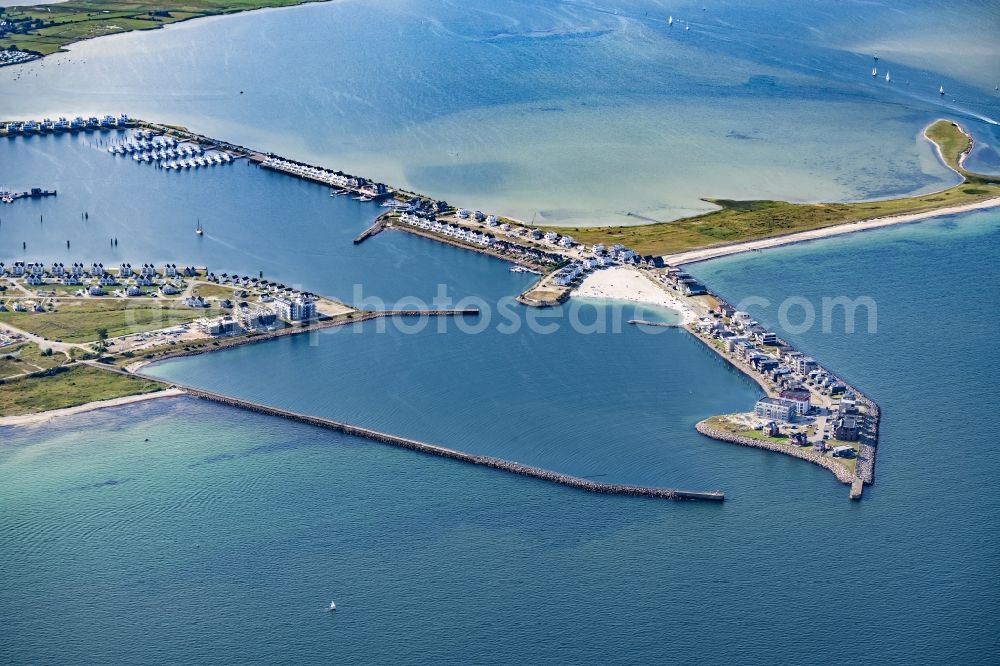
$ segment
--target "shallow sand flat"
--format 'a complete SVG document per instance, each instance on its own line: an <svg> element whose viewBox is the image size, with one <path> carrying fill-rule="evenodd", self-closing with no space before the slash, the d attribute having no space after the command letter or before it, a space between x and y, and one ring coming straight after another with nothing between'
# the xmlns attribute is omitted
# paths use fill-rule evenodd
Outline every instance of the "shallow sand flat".
<svg viewBox="0 0 1000 666"><path fill-rule="evenodd" d="M679 313L684 323L689 323L697 319L695 312L680 299L655 284L635 268L617 266L593 272L584 279L580 286L573 290L571 298L592 298L628 301L666 307Z"/></svg>

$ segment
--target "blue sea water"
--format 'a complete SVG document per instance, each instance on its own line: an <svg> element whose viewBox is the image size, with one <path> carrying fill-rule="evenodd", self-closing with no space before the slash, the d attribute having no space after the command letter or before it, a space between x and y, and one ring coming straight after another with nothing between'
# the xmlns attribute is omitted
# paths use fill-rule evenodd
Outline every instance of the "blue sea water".
<svg viewBox="0 0 1000 666"><path fill-rule="evenodd" d="M690 269L730 299L765 298L755 314L869 393L885 411L876 482L856 504L826 471L796 460L703 439L691 427L706 414L746 408L758 394L755 386L681 331L598 333L501 333L493 323L481 334L377 331L374 323L154 366L164 376L415 437L601 479L726 491L724 505L660 502L591 495L185 398L167 399L0 433L0 663L369 663L650 662L989 664L999 652L1000 507L992 492L998 472L990 410L1000 401L991 314L1000 304L995 262L1000 214L982 212L699 264ZM830 198L933 188L951 180L914 138L925 122L947 112L977 132L980 164L989 164L996 130L973 119L996 112L980 62L995 52L996 16L987 5L922 2L897 13L880 3L822 4L775 12L775 3L742 3L682 6L507 3L448 5L346 2L213 20L78 45L68 55L0 72L0 115L124 110L371 174L498 210L547 211L546 220L618 219L622 210L676 213L699 196L728 192ZM59 197L0 208L0 260L177 261L264 275L353 301L355 283L380 298L431 297L442 282L455 297L478 295L490 306L528 283L496 261L399 233L383 233L357 248L349 242L379 210L243 164L184 174L159 173L95 149L95 135L7 141L0 148L0 184L59 188ZM876 332L780 330L779 304L794 296L814 305L836 296L869 297L877 304ZM960 99L885 91L847 80L876 48L899 80L934 88L942 77ZM691 21L696 44L674 47L655 20L668 12ZM969 56L929 37L961 26ZM594 303L579 314L587 322L614 309ZM583 90L611 103L594 110ZM191 233L198 217L207 225L205 239Z"/></svg>
<svg viewBox="0 0 1000 666"><path fill-rule="evenodd" d="M356 247L351 241L385 209L344 196L329 197L329 188L258 168L243 160L224 166L182 171L163 170L106 152L107 146L128 136L124 131L70 135L50 135L5 139L0 145L0 189L24 191L35 185L58 191L55 197L22 200L0 209L0 261L86 262L99 261L113 267L122 262L208 266L211 271L258 275L353 303L371 297L390 305L405 296L431 301L442 284L446 294L454 300L473 295L494 299L527 287L533 277L509 272L508 264L393 230ZM199 220L205 229L204 237L194 234Z"/></svg>

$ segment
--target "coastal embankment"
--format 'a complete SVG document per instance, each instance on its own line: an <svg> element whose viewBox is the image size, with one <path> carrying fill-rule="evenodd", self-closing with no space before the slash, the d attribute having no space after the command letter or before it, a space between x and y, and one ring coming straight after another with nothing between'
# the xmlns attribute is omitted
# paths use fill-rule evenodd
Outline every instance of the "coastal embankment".
<svg viewBox="0 0 1000 666"><path fill-rule="evenodd" d="M785 445L718 430L708 426L704 420L694 426L698 432L713 439L749 447L763 449L802 459L829 470L841 482L845 484L851 484L856 480L854 475L845 467L834 460L809 449L799 449Z"/></svg>
<svg viewBox="0 0 1000 666"><path fill-rule="evenodd" d="M720 491L688 491L667 488L598 482L494 457L477 455L390 434L325 418L308 415L202 390L187 386L180 386L189 395L229 406L287 419L340 432L349 435L361 437L381 443L511 473L594 493L674 500L724 501L725 495Z"/></svg>

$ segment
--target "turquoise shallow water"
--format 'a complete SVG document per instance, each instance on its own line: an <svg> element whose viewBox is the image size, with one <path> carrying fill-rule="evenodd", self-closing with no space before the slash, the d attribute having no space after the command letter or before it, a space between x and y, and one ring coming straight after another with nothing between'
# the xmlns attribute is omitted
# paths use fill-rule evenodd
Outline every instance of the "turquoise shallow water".
<svg viewBox="0 0 1000 666"><path fill-rule="evenodd" d="M872 394L885 413L876 484L855 504L827 472L799 461L706 440L691 428L705 414L748 407L758 389L681 331L504 335L493 324L482 334L376 332L374 324L156 366L164 376L455 446L598 478L726 491L724 505L665 503L590 495L188 399L156 401L0 433L0 663L385 663L634 662L989 664L999 651L1000 506L991 492L998 474L991 411L1000 400L991 313L1000 305L995 261L1000 215L986 212L705 263L690 269L734 301L756 295L774 304L754 311L774 325L782 299L871 296L878 305L877 333L782 333ZM557 221L625 218L622 211L669 217L708 194L842 199L936 187L951 180L914 137L927 121L943 113L962 120L980 139L973 164L998 167L996 130L975 118L997 115L990 81L997 17L988 5L927 2L888 12L886 4L812 5L787 12L768 2L689 6L492 3L487 6L347 2L198 22L158 32L96 41L29 67L0 70L0 116L123 110L405 183L460 201ZM316 187L240 165L188 174L164 174L94 151L93 136L6 141L0 148L0 185L58 187L58 198L0 208L0 260L188 261L232 272L255 272L353 301L355 283L380 298L432 297L442 282L453 297L477 295L491 305L529 282L498 262L401 234L384 233L356 248L349 242L378 212ZM877 48L909 91L855 78ZM692 44L680 44L656 22L669 12L692 22ZM953 95L943 102L921 91L944 79ZM928 34L962 31L964 51ZM610 308L591 304L580 315L587 322ZM208 229L203 240L191 233L199 216ZM332 598L342 611L322 612Z"/></svg>
<svg viewBox="0 0 1000 666"><path fill-rule="evenodd" d="M973 164L998 168L1000 106L996 90L998 14L989 2L907 2L905 12L889 2L815 2L790 6L773 0L704 3L619 0L609 3L506 0L445 3L418 0L374 3L347 1L209 19L77 44L69 53L0 72L0 118L118 112L185 125L206 134L364 174L473 207L557 224L598 223L632 224L679 217L708 207L699 197L840 200L936 189L954 180L917 136L925 125L942 115L962 120L981 142ZM872 54L878 52L880 71L891 70L894 83L871 77ZM936 94L940 84L949 91L943 100Z"/></svg>

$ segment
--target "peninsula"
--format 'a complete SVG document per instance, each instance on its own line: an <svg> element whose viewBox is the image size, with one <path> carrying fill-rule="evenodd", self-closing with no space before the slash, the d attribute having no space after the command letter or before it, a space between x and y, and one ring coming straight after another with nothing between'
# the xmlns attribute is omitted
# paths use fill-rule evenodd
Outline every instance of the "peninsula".
<svg viewBox="0 0 1000 666"><path fill-rule="evenodd" d="M967 171L963 166L974 145L973 138L956 123L942 119L931 124L924 130L924 137L934 144L943 162L962 177L961 183L938 192L908 197L845 203L798 204L771 200L749 200L703 199L721 207L716 211L670 222L624 227L584 227L547 229L561 233L572 232L575 239L583 243L620 244L630 247L639 253L674 257L675 264L692 261L684 253L700 250L704 253L690 257L708 258L756 248L744 243L766 239L772 240L769 246L784 244L775 240L788 237L787 242L794 242L946 214L1000 205L1000 176L981 175ZM800 232L812 232L809 236L793 237Z"/></svg>
<svg viewBox="0 0 1000 666"><path fill-rule="evenodd" d="M56 4L0 7L0 66L16 64L64 50L67 45L80 41L112 34L160 28L168 24L215 15L229 14L258 9L299 5L323 0L188 0L175 4L167 3L158 5L117 0L70 0Z"/></svg>
<svg viewBox="0 0 1000 666"><path fill-rule="evenodd" d="M941 119L927 127L925 137L935 145L942 160L963 179L960 184L937 193L888 200L838 204L793 204L772 201L720 202L723 210L676 222L639 227L567 229L533 229L512 218L454 206L414 192L199 135L179 127L117 116L0 123L0 134L10 137L52 132L125 132L107 148L112 160L130 155L138 164L151 164L165 172L242 161L331 188L331 196L346 194L388 208L353 242L357 245L386 230L398 230L510 261L512 271L537 273L541 278L518 298L525 306L550 307L572 297L606 297L664 305L680 312L685 329L762 387L765 393L752 412L714 417L696 425L699 432L716 439L782 452L823 466L851 488L851 498L860 498L863 485L873 483L880 412L876 403L836 374L800 352L683 271L681 265L706 258L1000 204L1000 178L969 172L964 165L974 140L955 123ZM387 316L476 315L465 311L365 311L258 277L214 273L203 267L142 264L106 268L98 263L65 265L16 262L0 269L0 426L24 422L31 414L114 404L120 399L163 392L168 386L138 373L144 364L178 355L198 353ZM472 456L433 445L206 393L194 387L175 387L203 398L296 419L398 445L596 491L680 499L722 499L721 493L680 493L674 490L605 486L509 462ZM634 325L663 325L634 319Z"/></svg>

